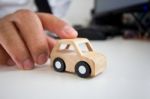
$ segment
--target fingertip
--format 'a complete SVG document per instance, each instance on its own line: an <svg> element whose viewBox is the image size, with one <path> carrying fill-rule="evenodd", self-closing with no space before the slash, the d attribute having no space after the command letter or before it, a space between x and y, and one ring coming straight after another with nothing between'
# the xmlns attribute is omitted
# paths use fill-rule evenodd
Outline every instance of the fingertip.
<svg viewBox="0 0 150 99"><path fill-rule="evenodd" d="M34 64L33 60L29 59L26 59L22 64L24 70L29 70L33 69L34 65Z"/></svg>
<svg viewBox="0 0 150 99"><path fill-rule="evenodd" d="M36 63L40 65L41 65L47 62L49 56L48 53L42 53L44 54L40 54L37 59L37 62Z"/></svg>
<svg viewBox="0 0 150 99"><path fill-rule="evenodd" d="M70 26L64 26L64 27L61 32L62 33L62 37L60 38L76 38L78 35L77 31L73 28Z"/></svg>

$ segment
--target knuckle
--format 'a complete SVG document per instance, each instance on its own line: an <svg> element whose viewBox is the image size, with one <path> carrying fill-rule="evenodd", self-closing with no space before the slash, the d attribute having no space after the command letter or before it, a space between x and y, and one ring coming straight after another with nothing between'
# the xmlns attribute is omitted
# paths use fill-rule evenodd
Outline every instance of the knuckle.
<svg viewBox="0 0 150 99"><path fill-rule="evenodd" d="M30 17L31 19L34 15L35 14L31 11L26 9L27 10L23 9L20 9L22 10L19 10L12 14L10 20L12 22L16 25L18 26L22 26L25 22L27 22L31 20Z"/></svg>
<svg viewBox="0 0 150 99"><path fill-rule="evenodd" d="M4 30L7 25L5 21L1 21L0 24L0 29L1 31Z"/></svg>
<svg viewBox="0 0 150 99"><path fill-rule="evenodd" d="M10 30L7 29L11 26L9 26L9 22L6 20L2 20L4 21L0 22L0 40L4 38L2 37L6 34L4 33Z"/></svg>
<svg viewBox="0 0 150 99"><path fill-rule="evenodd" d="M8 22L9 18L7 18L11 15L8 15L4 17L5 18L0 19L0 30L6 27L7 26L9 21Z"/></svg>
<svg viewBox="0 0 150 99"><path fill-rule="evenodd" d="M36 14L35 13L31 11L26 9L26 11L24 8L23 10L19 10L14 13L13 20L16 24L22 26L22 24L29 22L30 22L36 18Z"/></svg>
<svg viewBox="0 0 150 99"><path fill-rule="evenodd" d="M25 9L21 9L23 10L19 10L15 12L15 16L16 15L20 17L26 17L33 16L34 13L32 11Z"/></svg>

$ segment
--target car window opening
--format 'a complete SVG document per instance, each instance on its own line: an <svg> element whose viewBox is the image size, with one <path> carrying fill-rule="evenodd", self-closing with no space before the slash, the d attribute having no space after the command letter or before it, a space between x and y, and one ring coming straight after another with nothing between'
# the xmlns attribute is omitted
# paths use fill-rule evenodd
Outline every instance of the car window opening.
<svg viewBox="0 0 150 99"><path fill-rule="evenodd" d="M80 42L79 47L82 53L85 53L93 51L92 50L91 46L87 43L81 43Z"/></svg>

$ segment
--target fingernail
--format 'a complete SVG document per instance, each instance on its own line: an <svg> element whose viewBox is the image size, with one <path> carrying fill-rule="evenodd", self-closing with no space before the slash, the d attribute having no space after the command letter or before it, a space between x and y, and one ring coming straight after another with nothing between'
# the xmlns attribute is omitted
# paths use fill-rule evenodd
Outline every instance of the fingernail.
<svg viewBox="0 0 150 99"><path fill-rule="evenodd" d="M11 59L10 59L7 61L7 65L11 66L15 65L15 62Z"/></svg>
<svg viewBox="0 0 150 99"><path fill-rule="evenodd" d="M66 35L66 36L73 37L77 37L78 34L76 30L71 27L67 26L64 28L64 31ZM69 35L68 36L68 34L69 34Z"/></svg>
<svg viewBox="0 0 150 99"><path fill-rule="evenodd" d="M39 63L40 65L45 63L48 59L48 55L46 53L42 53L44 54L39 55L37 61L38 65Z"/></svg>
<svg viewBox="0 0 150 99"><path fill-rule="evenodd" d="M30 59L26 59L23 63L23 68L27 70L32 69L33 69L34 65L33 61Z"/></svg>

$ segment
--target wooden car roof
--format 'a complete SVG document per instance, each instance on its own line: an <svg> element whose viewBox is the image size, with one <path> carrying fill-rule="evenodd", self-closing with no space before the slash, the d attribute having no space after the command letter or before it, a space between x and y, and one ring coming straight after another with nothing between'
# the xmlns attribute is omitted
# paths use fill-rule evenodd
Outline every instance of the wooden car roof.
<svg viewBox="0 0 150 99"><path fill-rule="evenodd" d="M73 39L59 39L58 42L61 43L82 43L89 42L89 40L85 38L77 38Z"/></svg>

